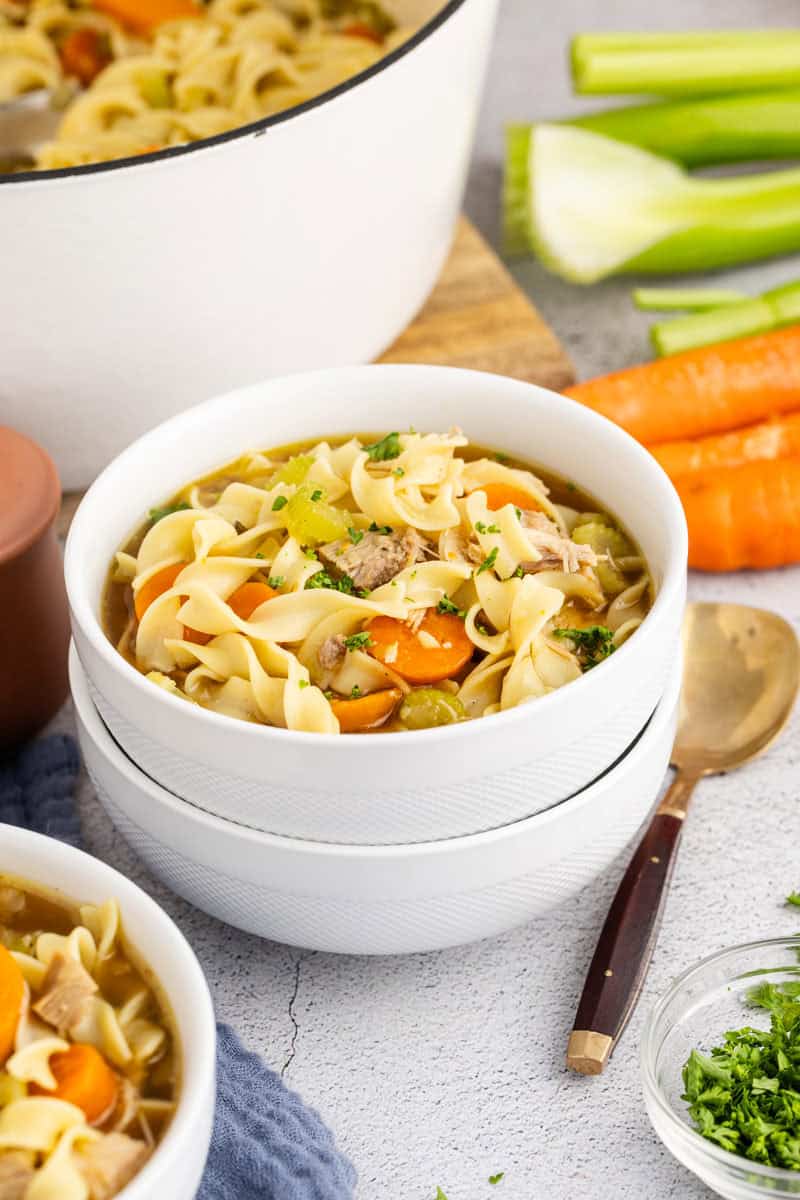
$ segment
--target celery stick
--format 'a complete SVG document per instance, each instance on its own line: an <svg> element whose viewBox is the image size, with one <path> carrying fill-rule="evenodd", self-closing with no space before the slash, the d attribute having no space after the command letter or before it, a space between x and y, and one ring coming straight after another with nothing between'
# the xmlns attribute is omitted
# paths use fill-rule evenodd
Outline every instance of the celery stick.
<svg viewBox="0 0 800 1200"><path fill-rule="evenodd" d="M662 154L690 167L721 163L773 158L786 159L800 155L800 88L683 101L672 101L631 106L572 119L569 123Z"/></svg>
<svg viewBox="0 0 800 1200"><path fill-rule="evenodd" d="M614 273L637 271L660 273L707 270L800 249L800 168L724 179L694 179L673 163L635 147L570 126L538 125L529 137L527 214L516 212L509 197L510 233L528 229L529 243L547 267L573 282L590 283Z"/></svg>
<svg viewBox="0 0 800 1200"><path fill-rule="evenodd" d="M730 289L716 288L639 288L633 290L632 297L637 308L643 311L668 311L672 310L691 311L705 311L739 303L750 299L745 293Z"/></svg>
<svg viewBox="0 0 800 1200"><path fill-rule="evenodd" d="M503 222L502 237L503 251L509 256L522 256L529 253L531 245L531 232L529 218L528 187L528 167L532 125L508 125L506 129L506 153L503 178L502 197Z"/></svg>
<svg viewBox="0 0 800 1200"><path fill-rule="evenodd" d="M770 291L759 297L706 312L655 323L651 329L651 338L658 355L665 356L700 346L770 331L800 321L800 283L792 283Z"/></svg>
<svg viewBox="0 0 800 1200"><path fill-rule="evenodd" d="M628 93L688 96L791 86L800 83L800 29L756 31L702 31L674 34L629 34L580 35L572 41L571 56L574 87L579 94L607 94Z"/></svg>

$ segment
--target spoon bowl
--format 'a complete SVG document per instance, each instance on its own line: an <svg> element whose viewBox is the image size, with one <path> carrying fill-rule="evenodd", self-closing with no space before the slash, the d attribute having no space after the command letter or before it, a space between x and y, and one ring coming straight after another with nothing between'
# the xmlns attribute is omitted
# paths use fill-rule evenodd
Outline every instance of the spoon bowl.
<svg viewBox="0 0 800 1200"><path fill-rule="evenodd" d="M777 737L789 717L800 683L800 645L792 627L775 613L740 605L721 603L695 603L688 606L683 628L684 676L680 703L679 726L671 764L692 778L730 771L757 756Z"/></svg>

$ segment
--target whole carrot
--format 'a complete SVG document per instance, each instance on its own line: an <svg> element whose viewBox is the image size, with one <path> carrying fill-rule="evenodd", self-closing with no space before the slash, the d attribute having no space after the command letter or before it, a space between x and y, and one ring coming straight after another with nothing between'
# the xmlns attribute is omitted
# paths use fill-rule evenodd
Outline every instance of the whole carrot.
<svg viewBox="0 0 800 1200"><path fill-rule="evenodd" d="M800 561L800 457L769 461L754 461L731 467L721 467L680 476L675 483L685 509L689 531L689 566L709 571L726 571L744 568L767 568Z"/></svg>
<svg viewBox="0 0 800 1200"><path fill-rule="evenodd" d="M792 411L800 411L800 324L774 332L707 346L600 377L568 388L566 394L614 421L643 443L651 445L728 431Z"/></svg>
<svg viewBox="0 0 800 1200"><path fill-rule="evenodd" d="M800 456L800 412L725 433L696 439L668 442L652 447L651 453L674 480L683 474L719 467L737 466L747 462Z"/></svg>

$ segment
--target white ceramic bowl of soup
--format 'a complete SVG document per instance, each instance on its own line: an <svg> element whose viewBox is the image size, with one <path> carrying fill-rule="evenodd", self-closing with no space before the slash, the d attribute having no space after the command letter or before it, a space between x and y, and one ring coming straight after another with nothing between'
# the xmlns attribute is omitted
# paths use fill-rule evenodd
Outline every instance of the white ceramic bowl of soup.
<svg viewBox="0 0 800 1200"><path fill-rule="evenodd" d="M582 789L620 757L653 714L677 653L685 598L686 532L681 506L669 480L649 454L617 427L575 402L531 385L485 373L419 366L382 366L330 370L271 381L213 400L173 419L129 448L98 479L77 511L67 546L66 571L75 642L97 707L119 744L144 772L173 793L219 816L277 835L340 843L403 844L471 834L522 819ZM288 731L240 721L186 703L155 686L120 655L101 627L101 601L112 558L149 510L187 483L251 449L358 430L386 430L410 426L422 430L460 425L471 441L573 480L627 527L647 559L655 587L655 601L640 628L610 657L581 678L531 703L466 723L419 731L346 736Z"/></svg>
<svg viewBox="0 0 800 1200"><path fill-rule="evenodd" d="M170 1015L181 1068L176 1110L163 1139L142 1169L118 1195L118 1200L151 1200L155 1195L177 1200L193 1200L201 1178L211 1138L215 1099L216 1030L212 1003L204 975L190 946L166 913L137 886L106 864L57 840L3 824L0 839L0 874L58 901L59 897L69 904L101 904L112 897L119 903L124 933L135 954L134 963L144 970Z"/></svg>
<svg viewBox="0 0 800 1200"><path fill-rule="evenodd" d="M460 208L498 0L387 0L400 22L422 23L418 33L379 63L318 98L217 137L117 162L49 172L0 176L0 329L0 410L4 421L33 437L51 452L66 490L86 487L115 454L141 433L199 400L272 374L373 360L392 342L419 309L443 266Z"/></svg>
<svg viewBox="0 0 800 1200"><path fill-rule="evenodd" d="M86 678L73 647L70 668L82 752L99 797L120 832L154 873L181 895L214 917L263 937L321 951L363 954L391 954L430 951L495 935L538 916L577 893L612 864L646 819L663 781L675 733L680 682L680 654L676 653L661 702L638 740L616 766L586 790L548 811L491 832L410 846L346 846L275 837L209 816L153 782L121 752L92 704Z"/></svg>

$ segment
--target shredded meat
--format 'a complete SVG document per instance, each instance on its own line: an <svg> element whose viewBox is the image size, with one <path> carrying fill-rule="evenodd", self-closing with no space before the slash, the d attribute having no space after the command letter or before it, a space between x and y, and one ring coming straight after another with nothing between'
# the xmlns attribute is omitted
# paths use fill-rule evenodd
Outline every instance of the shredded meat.
<svg viewBox="0 0 800 1200"><path fill-rule="evenodd" d="M31 1161L31 1156L23 1152L0 1152L0 1200L23 1200L26 1191L34 1176L34 1171Z"/></svg>
<svg viewBox="0 0 800 1200"><path fill-rule="evenodd" d="M368 531L356 545L344 539L319 547L319 556L327 568L339 576L346 575L351 578L356 588L371 591L388 582L402 570L418 561L424 554L425 542L414 529L409 528L404 531L397 531L387 534Z"/></svg>
<svg viewBox="0 0 800 1200"><path fill-rule="evenodd" d="M85 1016L89 1001L98 990L97 985L80 962L57 953L52 959L43 983L41 996L33 1006L33 1011L46 1022L60 1031L68 1030Z"/></svg>
<svg viewBox="0 0 800 1200"><path fill-rule="evenodd" d="M345 638L341 633L327 637L317 651L317 656L320 667L324 670L329 671L334 670L344 658L346 653Z"/></svg>
<svg viewBox="0 0 800 1200"><path fill-rule="evenodd" d="M149 1153L146 1144L121 1133L111 1133L95 1141L86 1143L75 1155L75 1161L89 1188L91 1200L111 1200L140 1170Z"/></svg>
<svg viewBox="0 0 800 1200"><path fill-rule="evenodd" d="M599 558L590 546L578 544L562 534L557 527L545 514L538 512L523 512L521 522L531 543L542 553L542 561L537 563L523 564L523 569L534 567L538 570L549 569L556 566L570 573L576 572L584 565L595 565ZM544 561L545 557L550 560L545 568Z"/></svg>

